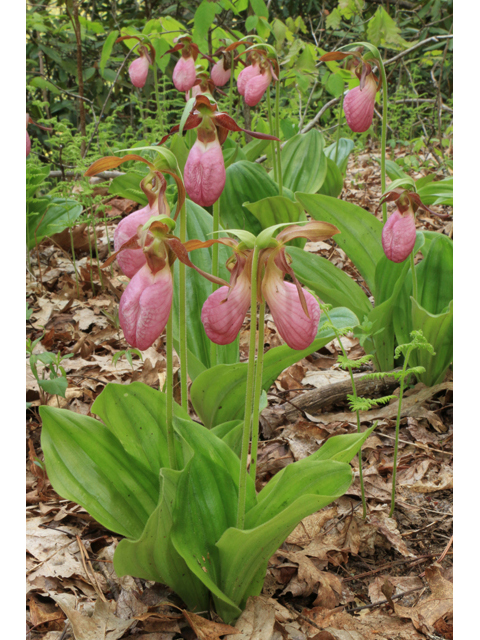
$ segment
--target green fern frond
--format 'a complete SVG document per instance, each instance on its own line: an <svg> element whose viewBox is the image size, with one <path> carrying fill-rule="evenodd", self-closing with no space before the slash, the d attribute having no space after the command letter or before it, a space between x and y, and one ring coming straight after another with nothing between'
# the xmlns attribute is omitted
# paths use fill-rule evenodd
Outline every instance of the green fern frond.
<svg viewBox="0 0 480 640"><path fill-rule="evenodd" d="M368 411L373 408L377 407L379 405L388 403L391 399L395 399L397 397L393 395L386 396L376 399L367 398L363 397L355 398L352 394L348 394L349 405L352 411Z"/></svg>
<svg viewBox="0 0 480 640"><path fill-rule="evenodd" d="M363 365L368 363L369 361L373 360L373 354L366 354L360 358L353 360L349 359L349 358L342 355L338 356L338 362L343 369L352 368L357 368Z"/></svg>

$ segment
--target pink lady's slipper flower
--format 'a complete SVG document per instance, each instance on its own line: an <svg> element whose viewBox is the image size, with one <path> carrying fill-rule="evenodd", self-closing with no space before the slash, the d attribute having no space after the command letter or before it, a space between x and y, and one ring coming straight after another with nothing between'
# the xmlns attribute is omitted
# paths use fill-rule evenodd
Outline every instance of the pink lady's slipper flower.
<svg viewBox="0 0 480 640"><path fill-rule="evenodd" d="M216 62L212 68L211 73L211 77L212 81L217 87L221 87L225 85L230 79L231 74L232 70L231 68L232 64L232 54L229 52L221 52L220 59Z"/></svg>
<svg viewBox="0 0 480 640"><path fill-rule="evenodd" d="M240 94L244 96L246 104L250 106L254 106L258 104L263 96L272 79L278 80L278 66L276 60L269 59L263 50L257 49L250 54L250 64L243 69L240 73L237 80L237 87ZM275 66L277 73L273 70Z"/></svg>
<svg viewBox="0 0 480 640"><path fill-rule="evenodd" d="M172 53L181 51L181 56L174 68L172 79L174 85L178 91L186 92L192 88L196 80L196 76L195 61L198 55L199 51L198 47L189 36L181 36L173 40L179 43L165 53Z"/></svg>
<svg viewBox="0 0 480 640"><path fill-rule="evenodd" d="M147 42L146 45L142 44L138 48L139 57L134 60L131 63L128 70L131 82L136 88L143 88L146 82L150 65L155 62L155 50L151 43ZM116 39L115 44L127 39L135 39L142 43L146 41L138 36L131 36L122 36Z"/></svg>
<svg viewBox="0 0 480 640"><path fill-rule="evenodd" d="M383 202L389 202L394 201L398 207L390 216L384 226L382 232L382 244L386 257L390 260L396 263L403 262L410 255L414 248L416 238L415 215L417 210L421 209L437 215L423 204L419 198L418 194L400 188L392 190L383 196L380 202L379 208Z"/></svg>
<svg viewBox="0 0 480 640"><path fill-rule="evenodd" d="M278 140L274 136L248 131L240 127L227 113L217 112L217 104L208 95L198 95L184 126L185 130L197 128L197 140L190 150L184 171L185 188L191 200L203 207L211 205L218 200L225 186L226 174L221 146L224 142L229 131L243 131L256 138L272 140ZM175 125L159 144L164 143L170 135L179 131L179 125Z"/></svg>
<svg viewBox="0 0 480 640"><path fill-rule="evenodd" d="M380 87L372 71L372 67L369 62L365 61L357 50L348 52L330 52L322 56L319 60L326 61L342 60L350 56L348 67L353 70L360 81L360 85L346 92L343 103L343 107L347 123L350 128L353 132L366 132L371 125L373 118L376 94Z"/></svg>
<svg viewBox="0 0 480 640"><path fill-rule="evenodd" d="M298 350L306 349L314 340L317 332L320 315L319 305L314 296L301 287L290 265L290 259L285 252L284 244L294 238L305 237L312 241L324 240L339 232L336 226L323 222L311 222L303 226L297 225L289 226L279 233L273 242L275 246L262 249L259 253L257 290L259 302L266 300L278 331L289 347ZM215 242L230 246L234 251L234 255L226 264L231 273L230 287L221 287L209 296L203 306L201 319L208 337L217 344L229 344L235 339L240 330L251 301L251 282L253 251L241 242L226 238L204 242L201 246L209 246ZM292 277L294 284L283 281L286 274Z"/></svg>
<svg viewBox="0 0 480 640"><path fill-rule="evenodd" d="M130 79L133 85L138 88L143 88L145 84L148 75L149 67L152 62L151 58L146 48L147 47L140 47L140 56L130 64L128 71L129 73Z"/></svg>
<svg viewBox="0 0 480 640"><path fill-rule="evenodd" d="M215 86L207 72L202 72L196 75L195 83L185 94L185 98L186 102L193 97L197 97L199 95L203 95L208 94L213 95L214 89L215 91Z"/></svg>

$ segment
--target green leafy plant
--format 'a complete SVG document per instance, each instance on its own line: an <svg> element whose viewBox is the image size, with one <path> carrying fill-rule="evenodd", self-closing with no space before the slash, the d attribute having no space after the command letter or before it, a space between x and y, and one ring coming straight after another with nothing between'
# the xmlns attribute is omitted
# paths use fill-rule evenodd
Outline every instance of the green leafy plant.
<svg viewBox="0 0 480 640"><path fill-rule="evenodd" d="M64 396L68 387L68 383L65 370L61 363L63 360L71 358L75 354L67 354L63 355L59 353L44 352L39 354L34 354L33 352L38 343L42 340L43 336L33 341L27 337L26 346L27 356L29 356L29 364L32 372L39 386L42 405L46 402L45 394ZM37 367L37 363L44 365L41 374L41 378Z"/></svg>

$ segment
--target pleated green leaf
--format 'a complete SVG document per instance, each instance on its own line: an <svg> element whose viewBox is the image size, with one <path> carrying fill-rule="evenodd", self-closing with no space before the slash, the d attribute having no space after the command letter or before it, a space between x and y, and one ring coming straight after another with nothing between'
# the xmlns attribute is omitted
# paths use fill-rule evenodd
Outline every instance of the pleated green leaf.
<svg viewBox="0 0 480 640"><path fill-rule="evenodd" d="M297 277L301 283L310 289L325 303L331 304L335 307L347 307L361 320L372 311L372 305L360 286L349 276L325 258L293 247L288 247L287 252L292 258L292 267Z"/></svg>
<svg viewBox="0 0 480 640"><path fill-rule="evenodd" d="M172 522L172 510L176 495L179 478L183 472L169 469L162 469L160 473L161 491L159 505L151 515L141 536L138 540L122 540L115 551L114 558L114 569L119 576L130 575L148 580L153 580L170 586L184 601L190 610L204 610L209 608L209 596L207 587L202 583L188 567L184 560L178 553L173 545L171 536Z"/></svg>
<svg viewBox="0 0 480 640"><path fill-rule="evenodd" d="M372 294L375 295L375 272L377 263L384 254L381 242L382 224L375 216L357 205L319 194L295 193L295 197L309 214L316 220L328 222L337 226L341 233L334 236L334 240L345 252L359 270Z"/></svg>
<svg viewBox="0 0 480 640"><path fill-rule="evenodd" d="M327 172L323 183L319 190L319 193L336 198L341 194L343 187L343 177L339 168L333 160L327 157Z"/></svg>
<svg viewBox="0 0 480 640"><path fill-rule="evenodd" d="M280 195L278 186L261 165L254 162L238 161L228 167L226 171L226 184L220 199L220 213L222 224L227 228L244 229L256 235L264 228L251 212L242 204L247 203L255 203L266 198ZM293 200L293 194L285 188L284 193Z"/></svg>
<svg viewBox="0 0 480 640"><path fill-rule="evenodd" d="M41 406L40 413L43 423L41 441L48 475L54 489L62 497L73 501L85 508L97 521L107 528L123 536L135 538L140 536L149 517L155 508L158 500L159 484L158 477L131 455L126 452L119 439L97 420L69 411L46 406Z"/></svg>
<svg viewBox="0 0 480 640"><path fill-rule="evenodd" d="M200 374L193 383L191 389L191 400L195 410L207 428L211 428L233 419L242 419L244 412L244 408L246 388L247 362L230 365L218 365ZM320 349L333 339L335 335L331 329L323 330L322 328L326 321L326 317L321 317L317 337L307 349L300 351L294 350L285 345L271 349L265 354L263 373L263 388L267 390L281 371L310 354ZM344 308L331 310L330 315L332 320L338 328L358 325L358 319L352 312Z"/></svg>
<svg viewBox="0 0 480 640"><path fill-rule="evenodd" d="M318 191L324 182L327 171L327 159L323 152L324 142L322 134L316 129L312 129L306 133L295 135L287 141L281 152L283 184L291 190L314 194Z"/></svg>
<svg viewBox="0 0 480 640"><path fill-rule="evenodd" d="M92 412L99 416L106 426L120 441L125 450L137 460L152 471L157 477L161 467L169 467L168 450L166 428L166 395L140 382L134 382L128 385L118 384L108 384L92 405ZM174 415L189 420L188 414L178 404L174 402ZM178 462L180 462L182 453L181 443L177 441L176 446Z"/></svg>

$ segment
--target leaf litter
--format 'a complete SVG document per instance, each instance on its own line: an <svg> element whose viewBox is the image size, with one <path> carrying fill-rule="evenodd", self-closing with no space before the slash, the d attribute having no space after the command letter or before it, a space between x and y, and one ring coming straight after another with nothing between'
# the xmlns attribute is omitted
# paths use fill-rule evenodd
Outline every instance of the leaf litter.
<svg viewBox="0 0 480 640"><path fill-rule="evenodd" d="M38 461L43 460L40 444L39 388L27 365L27 401L33 403L27 414L27 637L31 640L112 640L123 638L158 640L235 638L241 640L418 640L426 638L453 638L452 581L452 433L453 383L450 375L443 383L429 389L420 384L406 392L400 431L396 513L388 518L395 428L396 400L383 407L362 414L362 430L378 420L378 426L363 447L363 469L368 507L367 519L362 520L357 460L353 460L354 482L346 494L330 506L304 519L270 560L262 595L251 597L234 628L223 624L213 613L212 620L184 610L182 601L165 586L127 576L119 579L113 568L113 553L120 538L103 528L81 507L56 495ZM91 416L92 402L110 381L125 385L137 379L157 389L164 384L166 367L163 337L143 354L143 361L134 356L131 367L123 356L114 366L113 355L126 347L116 314L119 299L127 281L115 267L102 272L103 287L96 261L89 258L88 230L82 225L73 229L79 294L70 252L70 234L43 240L40 247L41 281L36 252L32 252L32 273L27 275L27 300L33 312L27 324L27 336L33 340L42 337L34 353L49 351L74 356L62 361L69 385L65 398L51 397L47 402ZM280 407L290 406L310 389L322 390L349 376L336 364L340 349L337 340L281 373L268 392L269 406L262 414L258 466L257 490L282 468L313 453L332 436L356 431L356 421L344 398L316 413L297 411L288 420ZM380 186L379 168L357 157L350 158L343 198L375 212ZM306 249L328 258L362 286L363 280L345 253L332 242L308 243ZM137 207L134 202L115 197L109 201L112 216L126 215ZM265 339L266 349L282 344L271 318L267 313ZM451 235L451 223L423 216L421 222L426 228ZM350 335L342 340L350 358L359 358L364 352L357 339ZM97 227L100 261L109 254L103 223ZM248 352L249 326L240 333L241 360ZM113 239L115 224L108 222L108 236Z"/></svg>

